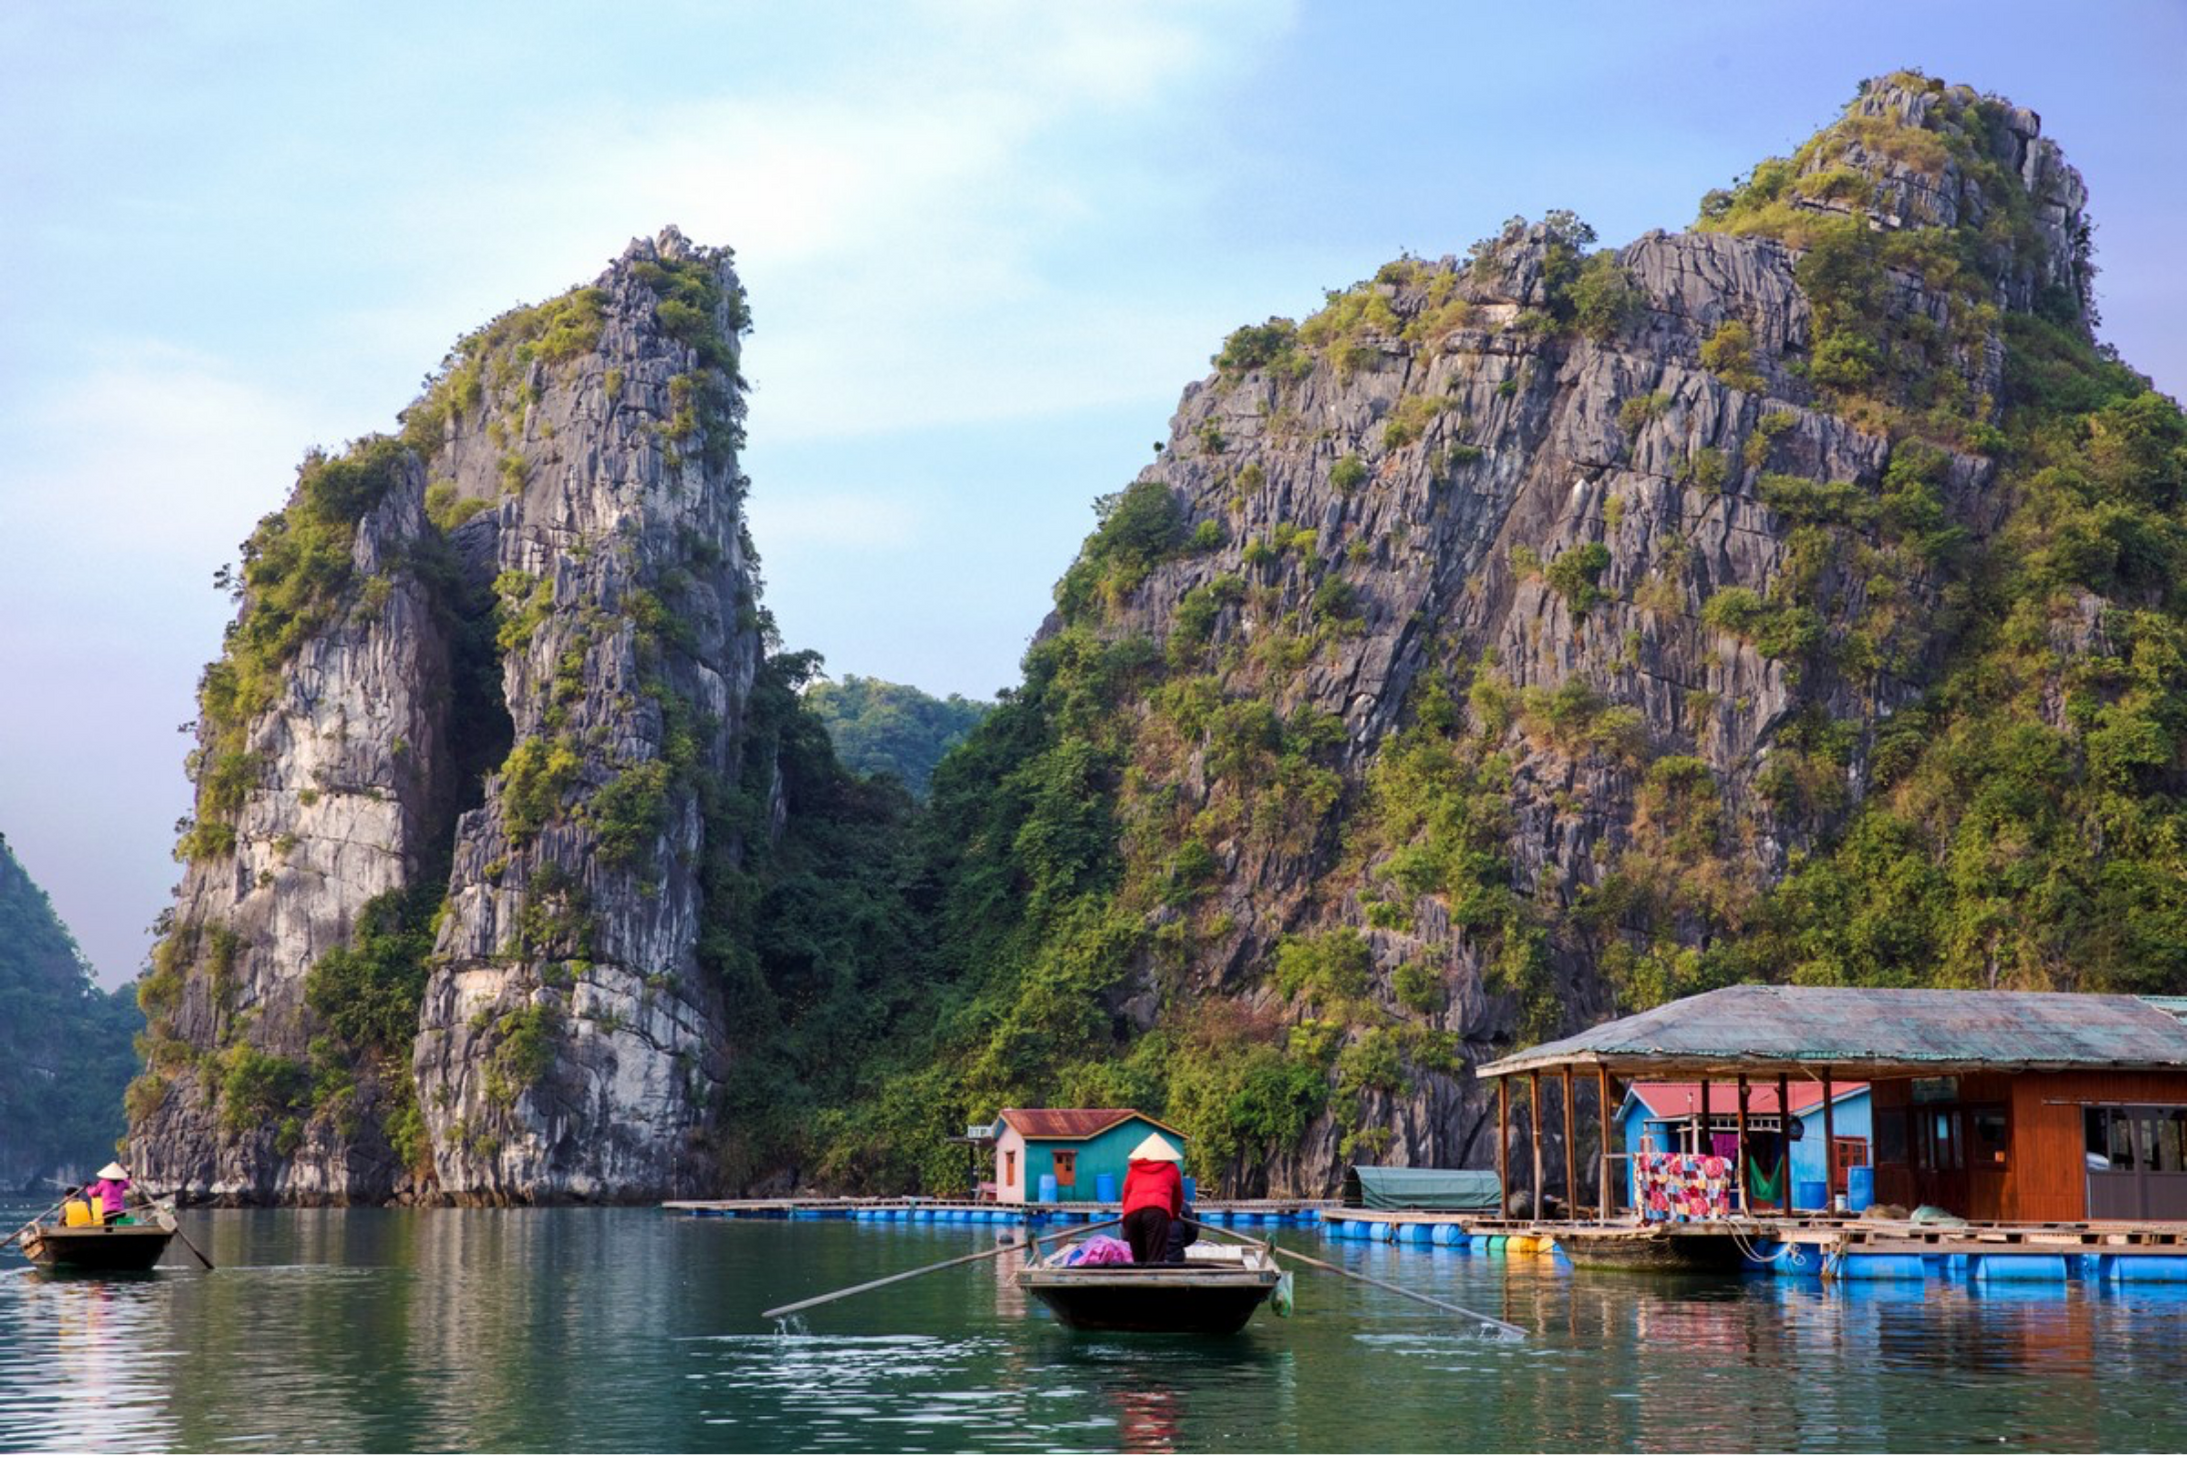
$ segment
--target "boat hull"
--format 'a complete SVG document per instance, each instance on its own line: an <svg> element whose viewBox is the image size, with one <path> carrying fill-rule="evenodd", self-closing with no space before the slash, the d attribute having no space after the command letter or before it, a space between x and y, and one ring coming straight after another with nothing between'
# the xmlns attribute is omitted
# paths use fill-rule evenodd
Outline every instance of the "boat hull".
<svg viewBox="0 0 2187 1459"><path fill-rule="evenodd" d="M144 1224L114 1227L86 1226L71 1227L41 1226L24 1235L20 1243L25 1256L35 1264L52 1270L125 1272L150 1270L159 1260L175 1233L162 1225Z"/></svg>
<svg viewBox="0 0 2187 1459"><path fill-rule="evenodd" d="M1225 1335L1239 1332L1275 1290L1282 1274L1275 1270L1208 1270L1185 1267L1124 1267L1063 1268L1029 1268L1016 1275L1019 1286L1040 1300L1064 1326L1091 1331Z"/></svg>
<svg viewBox="0 0 2187 1459"><path fill-rule="evenodd" d="M1559 1249L1575 1269L1716 1273L1739 1272L1743 1264L1739 1244L1731 1235L1715 1233L1680 1233L1659 1226L1630 1232L1600 1233L1559 1232L1556 1238Z"/></svg>

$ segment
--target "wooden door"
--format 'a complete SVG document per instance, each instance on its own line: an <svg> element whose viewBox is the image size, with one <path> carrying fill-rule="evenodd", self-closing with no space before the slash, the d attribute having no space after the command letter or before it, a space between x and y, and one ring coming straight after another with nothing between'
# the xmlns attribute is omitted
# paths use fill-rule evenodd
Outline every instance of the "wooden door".
<svg viewBox="0 0 2187 1459"><path fill-rule="evenodd" d="M1841 1136L1834 1139L1830 1154L1829 1189L1834 1194L1848 1194L1848 1170L1855 1166L1866 1166L1870 1164L1870 1144L1866 1138Z"/></svg>
<svg viewBox="0 0 2187 1459"><path fill-rule="evenodd" d="M1963 1108L1957 1104L1924 1104L1910 1108L1909 1132L1916 1198L1919 1203L1935 1205L1955 1214L1966 1213L1969 1193L1966 1166L1966 1126Z"/></svg>

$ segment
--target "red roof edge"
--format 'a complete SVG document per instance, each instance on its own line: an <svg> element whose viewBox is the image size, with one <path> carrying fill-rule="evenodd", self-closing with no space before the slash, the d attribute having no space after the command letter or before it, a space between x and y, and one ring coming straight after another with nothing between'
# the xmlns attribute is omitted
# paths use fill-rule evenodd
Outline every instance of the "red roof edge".
<svg viewBox="0 0 2187 1459"><path fill-rule="evenodd" d="M1187 1138L1172 1125L1135 1109L1029 1109L1005 1108L998 1117L1027 1140L1079 1140L1090 1139L1133 1119L1139 1119L1181 1139Z"/></svg>

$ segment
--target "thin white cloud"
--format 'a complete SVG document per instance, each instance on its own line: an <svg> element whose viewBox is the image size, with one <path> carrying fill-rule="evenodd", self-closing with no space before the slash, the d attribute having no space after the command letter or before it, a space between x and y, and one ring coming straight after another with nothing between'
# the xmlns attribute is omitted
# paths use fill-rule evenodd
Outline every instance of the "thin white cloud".
<svg viewBox="0 0 2187 1459"><path fill-rule="evenodd" d="M754 497L749 509L755 538L762 546L763 554L776 547L816 546L839 550L900 550L918 545L918 515L910 504L871 493L840 492L788 498L764 494Z"/></svg>
<svg viewBox="0 0 2187 1459"><path fill-rule="evenodd" d="M628 231L673 221L698 240L733 245L754 296L759 331L748 371L763 389L754 426L783 442L957 422L1013 419L1169 395L1177 380L1146 363L1205 355L1212 342L1176 292L1122 299L1088 283L1088 256L1126 276L1160 240L1161 218L1189 227L1200 186L1189 136L1203 98L1288 23L1287 7L1254 4L1043 6L960 0L848 27L818 74L639 109L565 115L480 176L414 191L404 203L403 237L474 239L490 228L496 269L552 289L576 281Z"/></svg>

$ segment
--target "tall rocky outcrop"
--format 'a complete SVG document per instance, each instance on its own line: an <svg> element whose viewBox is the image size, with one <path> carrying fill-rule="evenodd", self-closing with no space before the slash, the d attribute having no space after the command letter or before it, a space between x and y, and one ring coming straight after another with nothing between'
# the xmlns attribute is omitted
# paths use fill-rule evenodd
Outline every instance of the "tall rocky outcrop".
<svg viewBox="0 0 2187 1459"><path fill-rule="evenodd" d="M0 835L0 1190L36 1192L41 1205L52 1198L48 1181L78 1182L107 1160L121 1129L123 1091L132 1074L131 1038L143 1024L128 986L110 994L96 987L91 968L45 894Z"/></svg>
<svg viewBox="0 0 2187 1459"><path fill-rule="evenodd" d="M2179 757L2160 740L2106 789L2100 725L2156 735L2187 698L2150 705L2181 626L2159 564L2179 561L2179 411L2092 347L2085 189L2028 110L1909 73L1866 85L1837 124L1704 203L1696 228L1604 250L1573 216L1514 222L1463 257L1397 259L1308 319L1241 328L1184 397L1156 461L1106 504L1028 660L1028 681L936 780L950 895L942 928L992 1013L941 1035L961 1053L965 1109L1046 1099L1162 1106L1196 1138L1200 1173L1235 1188L1328 1191L1346 1163L1493 1165L1494 1097L1469 1071L1501 1050L1665 998L1742 978L2187 987L2187 966L2143 972L2088 908L2154 913L2187 884L2165 838L2181 827ZM2022 936L2016 876L2075 891L2072 916ZM2041 744L2021 802L1986 805L1978 777ZM2112 839L2110 792L2141 793L2133 848Z"/></svg>
<svg viewBox="0 0 2187 1459"><path fill-rule="evenodd" d="M188 869L141 998L152 1020L146 1073L132 1092L131 1150L144 1179L207 1199L299 1201L604 1198L698 1188L710 1172L701 1134L728 1045L720 984L699 974L704 868L739 860L738 822L702 814L702 789L737 777L761 641L756 574L741 519L742 294L727 252L693 246L672 229L634 244L591 286L503 317L458 345L395 435L306 460L294 496L245 543L225 656L206 670L193 764L199 806L178 850Z"/></svg>
<svg viewBox="0 0 2187 1459"><path fill-rule="evenodd" d="M1396 259L1310 317L1240 328L1184 397L1157 459L1104 504L1013 689L935 766L929 802L844 774L798 690L818 663L771 648L739 500L741 296L727 258L669 234L634 246L593 286L503 317L459 345L393 436L306 461L293 498L246 543L225 656L205 674L182 894L143 989L148 1073L130 1090L131 1149L150 1180L224 1200L597 1200L755 1186L961 1188L963 1124L1009 1104L1140 1105L1178 1124L1210 1189L1327 1192L1346 1163L1494 1164L1494 1096L1471 1071L1514 1044L1736 980L2187 991L2187 418L2094 341L2085 190L2029 111L1906 72L1867 84L1830 128L1704 201L1694 227L1606 249L1569 213L1513 222L1462 257Z"/></svg>

